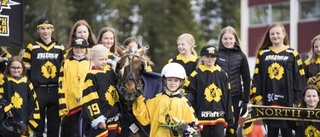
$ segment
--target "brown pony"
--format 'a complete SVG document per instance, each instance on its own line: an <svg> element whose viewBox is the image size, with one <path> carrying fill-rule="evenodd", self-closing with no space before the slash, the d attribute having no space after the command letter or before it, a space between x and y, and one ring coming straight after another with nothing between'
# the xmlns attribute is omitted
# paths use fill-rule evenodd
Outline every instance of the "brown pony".
<svg viewBox="0 0 320 137"><path fill-rule="evenodd" d="M127 134L129 135L124 135L122 136L131 137L141 137L148 136L148 131L143 130L141 125L135 118L131 111L131 107L133 103L139 95L143 95L144 93L144 84L142 78L142 76L145 70L145 64L143 56L145 55L147 48L143 47L137 50L138 51L133 51L130 49L123 50L118 47L117 46L117 51L120 57L121 57L119 61L117 63L115 70L117 74L117 86L120 97L121 110L124 115L122 114L123 118L129 120L125 120L122 122L126 122L130 121L134 123L138 126L140 130L136 133L135 134L131 132L131 130L127 127L122 127L122 131L126 132L124 133L120 133L123 134ZM132 124L131 122L130 125Z"/></svg>
<svg viewBox="0 0 320 137"><path fill-rule="evenodd" d="M117 85L120 91L120 93L123 97L126 102L130 105L135 101L136 96L137 96L143 93L143 88L142 75L144 71L144 63L141 57L143 53L142 52L144 51L140 50L138 52L134 52L130 49L128 50L127 50L125 54L121 53L119 54L121 57L117 64L116 68L117 78Z"/></svg>

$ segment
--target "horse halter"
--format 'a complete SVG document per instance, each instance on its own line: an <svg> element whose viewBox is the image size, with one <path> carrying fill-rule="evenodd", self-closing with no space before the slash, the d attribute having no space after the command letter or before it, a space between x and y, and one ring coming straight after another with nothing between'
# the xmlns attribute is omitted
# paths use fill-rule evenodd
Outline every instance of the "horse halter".
<svg viewBox="0 0 320 137"><path fill-rule="evenodd" d="M118 85L120 89L119 93L121 94L119 95L130 94L126 92L125 84L129 81L131 80L133 81L135 85L134 90L134 97L132 98L132 102L135 98L135 97L142 93L143 87L142 80L142 76L140 78L133 74L135 74L135 69L139 68L140 70L140 74L138 75L142 75L143 74L144 70L144 62L140 56L133 54L127 54L121 58L117 65L117 73L121 73L120 75L118 74ZM139 67L135 68L134 65L135 59L141 61L141 68ZM122 78L125 74L125 67L129 67L129 71L127 72L126 72L128 75L124 78ZM124 66L120 66L124 58L125 62L126 63L122 65ZM118 72L121 71L123 72Z"/></svg>

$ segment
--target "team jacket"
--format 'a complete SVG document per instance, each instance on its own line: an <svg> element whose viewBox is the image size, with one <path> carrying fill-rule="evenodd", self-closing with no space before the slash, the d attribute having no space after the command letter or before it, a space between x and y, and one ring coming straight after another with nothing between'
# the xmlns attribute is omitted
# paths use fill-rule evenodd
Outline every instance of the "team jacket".
<svg viewBox="0 0 320 137"><path fill-rule="evenodd" d="M271 47L261 50L258 54L254 71L253 79L250 96L253 103L257 103L262 100L264 105L275 105L291 107L294 104L298 104L300 101L302 89L306 86L305 78L305 74L302 62L297 51L292 49L288 45L280 50L276 50Z"/></svg>
<svg viewBox="0 0 320 137"><path fill-rule="evenodd" d="M198 64L198 61L197 56L193 55L192 54L189 58L185 58L180 54L178 55L177 56L170 59L169 59L168 63L175 62L180 64L184 67L186 71L186 75L189 76L196 68Z"/></svg>
<svg viewBox="0 0 320 137"><path fill-rule="evenodd" d="M320 123L316 122L308 122L306 121L301 123L299 122L294 123L295 125L293 126L295 131L296 131L296 136L299 137L319 137L320 135ZM299 123L299 125L296 124Z"/></svg>
<svg viewBox="0 0 320 137"><path fill-rule="evenodd" d="M175 93L170 95L165 92L157 94L154 98L148 99L144 102L144 96L139 96L136 101L132 104L133 113L137 119L142 125L146 125L150 124L150 128L151 126L149 137L173 137L172 132L166 127L159 126L159 124L163 124L170 125L174 123L173 118L175 118L181 121L182 120L187 123L194 122L198 123L197 119L196 119L194 111L192 107L188 102L188 101L179 90Z"/></svg>
<svg viewBox="0 0 320 137"><path fill-rule="evenodd" d="M40 114L39 107L36 94L34 91L32 83L28 80L26 76L23 77L19 79L14 78L10 76L7 77L4 77L0 82L0 100L2 101L6 100L6 105L4 111L6 112L11 111L15 120L18 121L22 121L27 125L33 128L37 127L38 123L34 121L40 119Z"/></svg>
<svg viewBox="0 0 320 137"><path fill-rule="evenodd" d="M75 59L72 57L69 59L65 59L62 63L60 70L59 81L59 85L61 85L59 89L59 94L60 100L59 98L60 109L66 109L67 107L67 111L69 111L68 115L71 115L80 111L81 109L81 104L80 99L82 98L83 86L84 80L88 71L89 71L89 61L84 58L79 60ZM64 111L60 111L59 114L60 116L64 115Z"/></svg>
<svg viewBox="0 0 320 137"><path fill-rule="evenodd" d="M318 72L320 72L320 62L320 57L318 57L313 64L312 62L311 64L310 59L308 59L304 62L305 72L306 76L307 84L310 84L310 78L316 76L320 76L320 73L318 75ZM320 77L316 77L319 78L319 81L317 78L317 82L314 84L316 84L318 88L320 88Z"/></svg>
<svg viewBox="0 0 320 137"><path fill-rule="evenodd" d="M91 133L85 136L108 136L108 130L118 130L119 126L118 122L119 118L119 96L116 87L115 74L114 72L108 65L104 71L95 69L91 70L87 73L83 87L83 97L81 101L82 103L82 116L84 119L84 123L88 124L93 128L88 128L89 132L86 131L85 133ZM99 123L105 121L107 125L107 129L103 130L97 127Z"/></svg>
<svg viewBox="0 0 320 137"><path fill-rule="evenodd" d="M251 80L250 76L250 72L248 63L247 58L238 45L235 45L235 47L231 49L227 48L226 47L222 45L219 49L217 55L218 53L218 56L216 62L221 68L227 72L231 86L231 95L234 96L242 96L243 98L242 100L247 103L249 101L250 87Z"/></svg>
<svg viewBox="0 0 320 137"><path fill-rule="evenodd" d="M196 113L199 120L199 125L214 125L221 122L227 127L229 123L230 124L234 124L233 115L233 108L231 100L230 89L230 85L228 81L227 75L225 71L221 69L221 67L217 65L212 69L201 64L196 70L192 72L185 84L186 96L191 103Z"/></svg>
<svg viewBox="0 0 320 137"><path fill-rule="evenodd" d="M64 46L59 44L52 38L52 42L48 44L45 44L41 38L40 38L35 41L35 42L28 44L23 56L24 63L28 70L28 77L31 81L35 87L36 87L42 84L57 84L58 82L59 73L61 65L61 63L63 60L64 50Z"/></svg>

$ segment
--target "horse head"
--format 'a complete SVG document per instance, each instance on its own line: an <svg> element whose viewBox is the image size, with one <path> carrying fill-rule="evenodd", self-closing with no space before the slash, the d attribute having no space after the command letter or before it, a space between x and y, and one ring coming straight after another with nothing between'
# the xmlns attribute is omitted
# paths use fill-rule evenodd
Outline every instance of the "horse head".
<svg viewBox="0 0 320 137"><path fill-rule="evenodd" d="M119 55L121 56L120 60L119 60L116 68L117 76L117 84L119 91L120 95L128 105L131 105L135 100L138 95L143 94L144 91L143 86L142 76L145 70L144 65L145 65L142 57L143 53L142 53L144 49L140 49L137 51L132 51L131 49L127 49L125 53L121 52Z"/></svg>

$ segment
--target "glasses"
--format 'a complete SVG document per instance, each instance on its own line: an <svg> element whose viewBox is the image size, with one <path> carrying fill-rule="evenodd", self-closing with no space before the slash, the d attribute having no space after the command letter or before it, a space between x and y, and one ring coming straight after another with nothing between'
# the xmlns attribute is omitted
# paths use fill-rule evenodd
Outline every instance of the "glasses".
<svg viewBox="0 0 320 137"><path fill-rule="evenodd" d="M23 68L21 67L10 67L10 69L14 70L18 70Z"/></svg>

